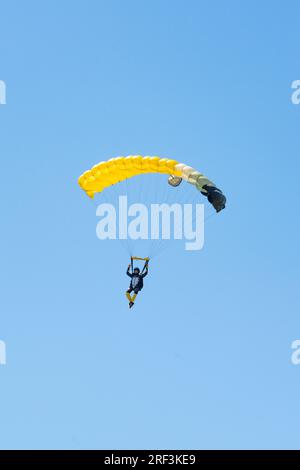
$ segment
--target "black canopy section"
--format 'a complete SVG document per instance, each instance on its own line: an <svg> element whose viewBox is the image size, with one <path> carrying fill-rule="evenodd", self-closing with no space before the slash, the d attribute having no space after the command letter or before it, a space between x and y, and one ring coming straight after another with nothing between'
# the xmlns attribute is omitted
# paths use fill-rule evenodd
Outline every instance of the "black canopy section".
<svg viewBox="0 0 300 470"><path fill-rule="evenodd" d="M201 193L207 197L208 201L212 204L216 211L217 212L219 212L225 208L226 204L226 198L222 191L216 187L212 186L204 185L203 188L205 192L201 191Z"/></svg>

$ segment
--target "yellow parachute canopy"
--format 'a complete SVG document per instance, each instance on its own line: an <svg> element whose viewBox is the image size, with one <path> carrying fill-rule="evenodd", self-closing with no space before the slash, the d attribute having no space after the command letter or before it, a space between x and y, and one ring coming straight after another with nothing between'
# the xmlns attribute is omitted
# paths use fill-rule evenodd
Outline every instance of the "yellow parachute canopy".
<svg viewBox="0 0 300 470"><path fill-rule="evenodd" d="M169 182L174 187L178 185L177 181L184 180L194 185L202 194L206 196L218 212L225 207L226 198L221 191L213 183L197 170L183 163L180 163L173 159L161 158L157 156L145 156L135 155L137 156L118 157L103 161L97 164L89 170L83 173L79 178L78 182L80 186L86 193L89 197L93 198L95 194L104 190L104 189L134 176L149 173L157 173L170 175Z"/></svg>

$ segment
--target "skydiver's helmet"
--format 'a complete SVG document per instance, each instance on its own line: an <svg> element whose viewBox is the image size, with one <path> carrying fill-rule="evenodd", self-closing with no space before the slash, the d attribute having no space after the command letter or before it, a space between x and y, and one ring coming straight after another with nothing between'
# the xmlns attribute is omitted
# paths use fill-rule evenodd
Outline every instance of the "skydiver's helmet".
<svg viewBox="0 0 300 470"><path fill-rule="evenodd" d="M139 273L140 275L140 269L137 267L135 267L134 270L134 274L138 275Z"/></svg>

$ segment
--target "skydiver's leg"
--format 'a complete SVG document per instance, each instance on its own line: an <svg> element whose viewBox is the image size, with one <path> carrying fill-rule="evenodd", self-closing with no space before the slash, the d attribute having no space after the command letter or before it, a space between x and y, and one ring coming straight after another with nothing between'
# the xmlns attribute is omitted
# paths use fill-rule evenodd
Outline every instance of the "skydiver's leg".
<svg viewBox="0 0 300 470"><path fill-rule="evenodd" d="M129 302L130 302L131 304L132 300L130 293L131 293L133 289L129 288L126 292L126 296Z"/></svg>
<svg viewBox="0 0 300 470"><path fill-rule="evenodd" d="M139 291L139 289L134 289L134 294L131 299L131 300L133 304Z"/></svg>

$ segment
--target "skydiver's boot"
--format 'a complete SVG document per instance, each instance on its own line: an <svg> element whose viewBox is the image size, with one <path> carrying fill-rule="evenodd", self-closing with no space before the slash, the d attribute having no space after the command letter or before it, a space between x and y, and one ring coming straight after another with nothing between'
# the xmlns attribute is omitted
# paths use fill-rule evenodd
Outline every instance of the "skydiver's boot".
<svg viewBox="0 0 300 470"><path fill-rule="evenodd" d="M132 308L134 306L134 302L130 301L132 302L129 302L129 308Z"/></svg>

